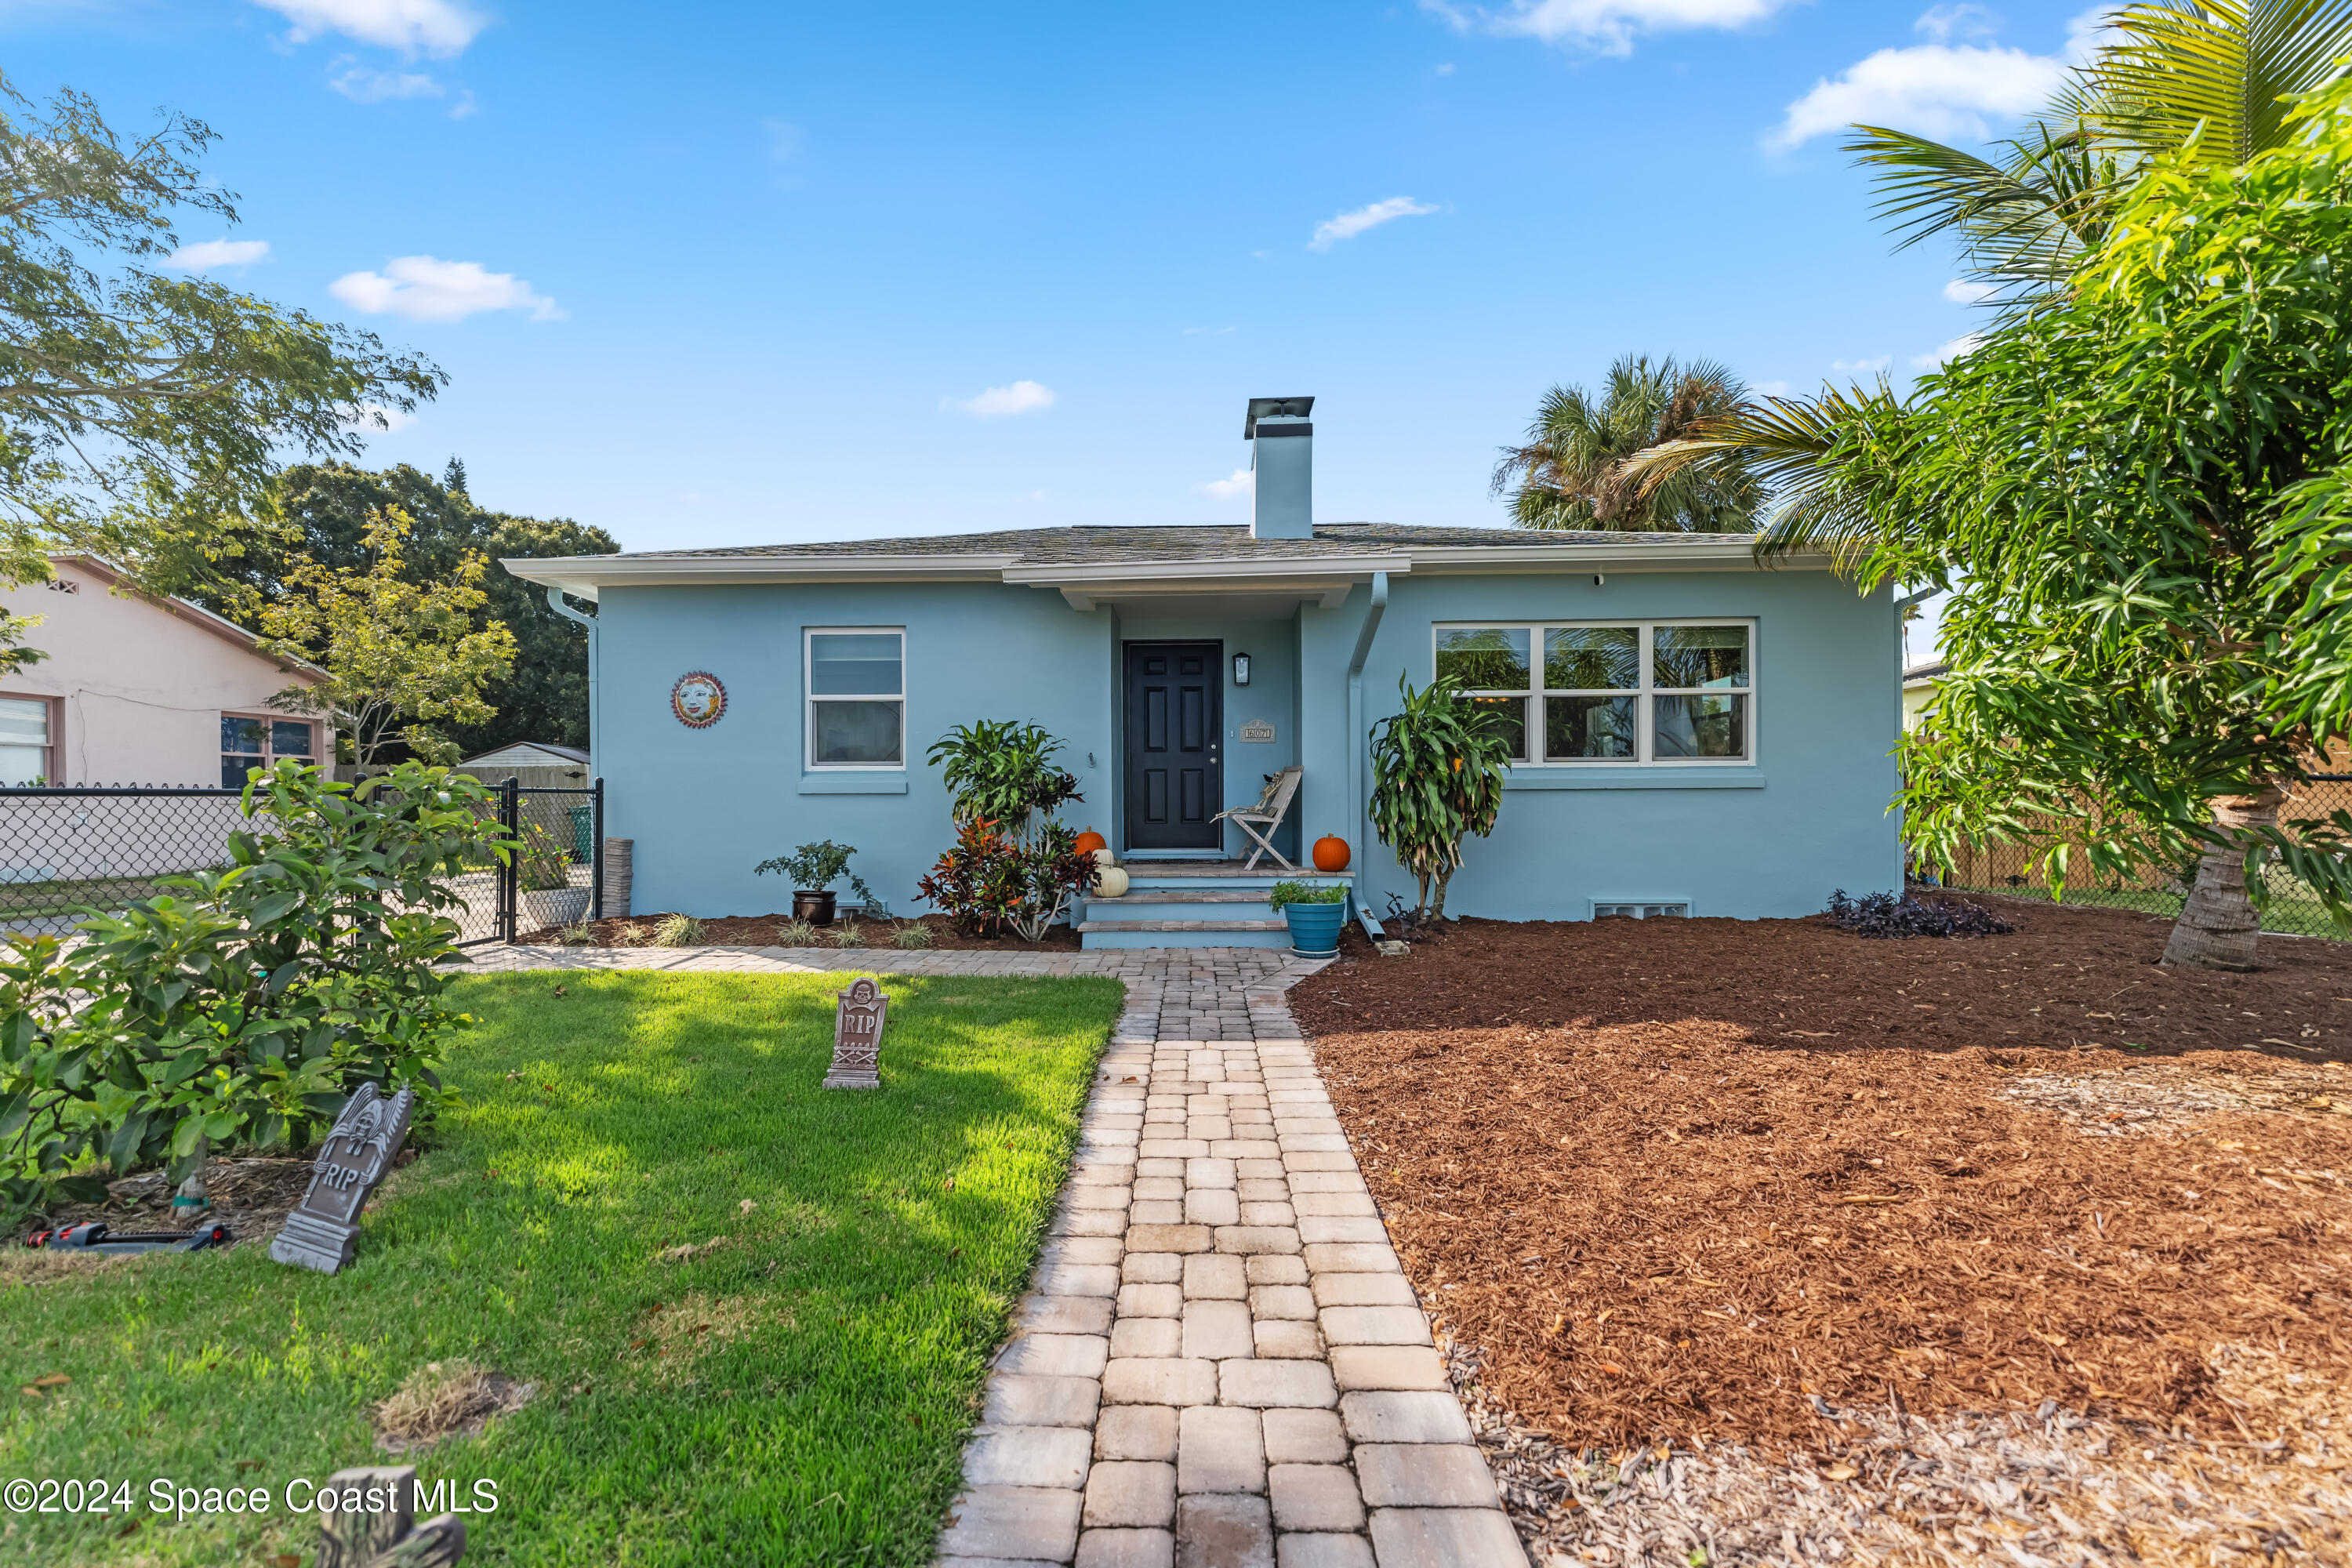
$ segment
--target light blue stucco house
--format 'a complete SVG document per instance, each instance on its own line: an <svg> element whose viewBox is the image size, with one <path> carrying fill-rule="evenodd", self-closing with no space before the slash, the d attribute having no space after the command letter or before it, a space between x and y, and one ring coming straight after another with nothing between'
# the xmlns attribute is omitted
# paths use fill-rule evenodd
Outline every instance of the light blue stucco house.
<svg viewBox="0 0 2352 1568"><path fill-rule="evenodd" d="M787 893L751 866L801 843L827 837L858 847L855 868L899 913L917 911L912 888L952 837L948 798L925 749L952 725L982 718L1034 721L1063 739L1084 796L1063 818L1101 831L1135 875L1131 892L1079 912L1087 945L1219 945L1285 942L1261 899L1272 878L1236 875L1245 839L1213 813L1255 800L1266 777L1297 763L1304 778L1277 846L1292 858L1325 833L1349 840L1359 901L1376 914L1412 882L1370 834L1368 730L1398 707L1400 677L1423 686L1442 668L1465 674L1520 742L1496 832L1469 845L1448 912L1508 919L1580 920L1622 911L1757 918L1817 911L1832 890L1901 887L1892 746L1899 728L1900 626L1889 590L1860 596L1816 557L1759 567L1745 536L1569 532L1311 521L1311 398L1265 399L1247 405L1256 500L1249 528L1112 526L504 562L518 575L597 605L592 646L593 767L608 781L608 833L634 840L635 909L713 916L779 910Z"/></svg>

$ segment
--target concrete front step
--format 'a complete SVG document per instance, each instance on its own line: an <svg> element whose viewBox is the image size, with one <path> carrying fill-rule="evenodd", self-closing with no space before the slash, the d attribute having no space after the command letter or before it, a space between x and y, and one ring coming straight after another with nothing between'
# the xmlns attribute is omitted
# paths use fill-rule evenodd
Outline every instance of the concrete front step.
<svg viewBox="0 0 2352 1568"><path fill-rule="evenodd" d="M1262 880L1270 887L1274 881L1289 879L1314 881L1328 880L1348 881L1353 879L1354 872L1322 873L1305 867L1287 870L1263 858L1255 868L1246 868L1243 859L1223 860L1161 860L1137 858L1119 862L1138 884L1154 883L1168 879L1247 879Z"/></svg>
<svg viewBox="0 0 2352 1568"><path fill-rule="evenodd" d="M1290 947L1287 923L1282 920L1087 920L1078 924L1083 948L1252 947Z"/></svg>

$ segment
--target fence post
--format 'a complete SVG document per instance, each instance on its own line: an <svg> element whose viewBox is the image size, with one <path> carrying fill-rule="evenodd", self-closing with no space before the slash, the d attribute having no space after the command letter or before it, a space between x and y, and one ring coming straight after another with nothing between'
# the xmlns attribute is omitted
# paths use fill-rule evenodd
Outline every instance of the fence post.
<svg viewBox="0 0 2352 1568"><path fill-rule="evenodd" d="M604 917L604 828L605 781L599 775L592 784L592 825L591 846L592 882L591 918L600 921Z"/></svg>
<svg viewBox="0 0 2352 1568"><path fill-rule="evenodd" d="M501 784L501 824L508 836L508 854L500 866L499 877L498 918L499 937L511 946L518 936L518 889L521 847L520 837L520 788L518 777L510 776Z"/></svg>

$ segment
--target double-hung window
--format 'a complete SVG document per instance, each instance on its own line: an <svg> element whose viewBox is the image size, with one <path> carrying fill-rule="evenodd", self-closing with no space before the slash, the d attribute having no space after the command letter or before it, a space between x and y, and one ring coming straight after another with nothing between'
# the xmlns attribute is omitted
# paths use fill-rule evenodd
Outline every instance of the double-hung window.
<svg viewBox="0 0 2352 1568"><path fill-rule="evenodd" d="M277 761L292 760L307 763L316 761L316 726L311 721L225 714L221 718L221 782L224 788L242 789L246 784L250 768L269 769Z"/></svg>
<svg viewBox="0 0 2352 1568"><path fill-rule="evenodd" d="M21 786L56 782L52 701L45 698L0 698L0 786Z"/></svg>
<svg viewBox="0 0 2352 1568"><path fill-rule="evenodd" d="M904 633L902 628L810 628L803 634L809 765L814 768L904 768Z"/></svg>
<svg viewBox="0 0 2352 1568"><path fill-rule="evenodd" d="M1747 763L1754 760L1753 621L1696 621L1442 626L1433 627L1435 672L1454 681L1474 706L1498 715L1515 763L1537 765Z"/></svg>

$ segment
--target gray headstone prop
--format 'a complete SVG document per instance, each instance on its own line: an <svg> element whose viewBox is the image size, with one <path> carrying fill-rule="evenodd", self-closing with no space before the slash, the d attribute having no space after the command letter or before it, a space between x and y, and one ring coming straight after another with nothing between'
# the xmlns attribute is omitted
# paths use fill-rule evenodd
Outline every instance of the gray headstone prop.
<svg viewBox="0 0 2352 1568"><path fill-rule="evenodd" d="M338 1471L318 1493L321 1532L316 1568L440 1568L460 1561L466 1545L465 1522L454 1514L442 1514L419 1526L413 1521L416 1488L414 1466L361 1468ZM350 1509L340 1506L346 1500L358 1505ZM337 1506L327 1506L331 1495Z"/></svg>
<svg viewBox="0 0 2352 1568"><path fill-rule="evenodd" d="M300 1205L291 1214L270 1250L271 1258L333 1274L352 1259L359 1232L358 1217L365 1202L390 1170L408 1131L415 1094L407 1089L386 1100L374 1084L364 1084L349 1098L316 1158L310 1184Z"/></svg>
<svg viewBox="0 0 2352 1568"><path fill-rule="evenodd" d="M831 1069L822 1087L828 1089L879 1089L878 1058L888 1000L872 979L861 977L837 997L836 1035Z"/></svg>

